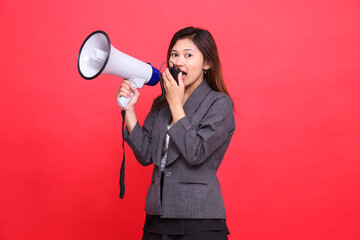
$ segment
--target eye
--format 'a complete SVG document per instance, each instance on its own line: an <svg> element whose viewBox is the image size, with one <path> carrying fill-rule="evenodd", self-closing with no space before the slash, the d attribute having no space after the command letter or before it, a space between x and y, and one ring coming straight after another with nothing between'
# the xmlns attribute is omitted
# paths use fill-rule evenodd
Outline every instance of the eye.
<svg viewBox="0 0 360 240"><path fill-rule="evenodd" d="M179 55L176 53L172 53L171 56L173 57L177 57Z"/></svg>
<svg viewBox="0 0 360 240"><path fill-rule="evenodd" d="M189 53L184 56L188 57L191 57L193 55Z"/></svg>

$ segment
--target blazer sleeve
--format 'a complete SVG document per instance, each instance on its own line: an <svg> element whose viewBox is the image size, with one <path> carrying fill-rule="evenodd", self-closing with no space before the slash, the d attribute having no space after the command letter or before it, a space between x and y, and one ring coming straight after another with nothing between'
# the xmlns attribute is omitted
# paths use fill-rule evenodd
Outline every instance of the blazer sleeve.
<svg viewBox="0 0 360 240"><path fill-rule="evenodd" d="M138 121L130 135L127 129L125 129L124 134L124 138L133 151L136 158L139 163L144 166L150 165L153 161L152 162L151 145L151 135L154 123L154 114L150 112L145 119L143 127L141 127Z"/></svg>
<svg viewBox="0 0 360 240"><path fill-rule="evenodd" d="M171 139L175 144L187 162L191 165L195 166L204 162L218 149L224 144L229 143L235 129L235 122L233 112L233 104L231 99L226 95L221 95L221 97L215 100L209 108L200 123L198 129L195 129L192 125L187 116L184 117L175 123L168 131Z"/></svg>

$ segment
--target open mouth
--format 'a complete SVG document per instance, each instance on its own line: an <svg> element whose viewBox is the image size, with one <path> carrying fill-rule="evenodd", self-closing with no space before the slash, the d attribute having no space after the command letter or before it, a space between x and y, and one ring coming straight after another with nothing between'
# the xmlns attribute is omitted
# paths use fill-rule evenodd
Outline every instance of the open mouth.
<svg viewBox="0 0 360 240"><path fill-rule="evenodd" d="M181 70L182 75L182 79L185 79L187 75L187 73L182 71Z"/></svg>

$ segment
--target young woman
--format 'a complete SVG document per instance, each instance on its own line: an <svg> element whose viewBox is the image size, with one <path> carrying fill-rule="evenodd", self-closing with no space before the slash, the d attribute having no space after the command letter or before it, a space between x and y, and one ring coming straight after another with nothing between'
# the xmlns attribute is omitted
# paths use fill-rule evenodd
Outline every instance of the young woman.
<svg viewBox="0 0 360 240"><path fill-rule="evenodd" d="M167 56L181 71L178 77L178 85L167 68L162 76L167 99L156 98L150 112L146 118L142 129L137 120L134 108L140 93L125 78L116 97L124 96L128 97L133 96L126 108L126 122L125 139L133 151L139 163L145 166L153 164L152 180L147 193L145 209L146 216L143 239L214 239L218 240L227 239L228 230L226 223L226 215L220 185L216 174L235 129L235 124L233 112L233 104L224 83L216 44L211 34L207 30L190 27L179 30L174 36L170 43Z"/></svg>

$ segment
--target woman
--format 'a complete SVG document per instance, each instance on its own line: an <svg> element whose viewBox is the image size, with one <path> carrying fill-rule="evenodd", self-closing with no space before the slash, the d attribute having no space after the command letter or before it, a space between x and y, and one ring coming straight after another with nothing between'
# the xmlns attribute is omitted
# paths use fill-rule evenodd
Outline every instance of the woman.
<svg viewBox="0 0 360 240"><path fill-rule="evenodd" d="M167 56L181 71L178 76L178 85L167 68L162 76L167 99L156 98L150 111L141 128L137 120L134 108L140 93L125 78L116 97L124 96L129 98L133 92L132 98L126 107L126 124L125 139L133 151L139 163L145 166L154 164L152 179L147 195L145 208L146 216L143 239L214 239L218 240L227 239L228 230L225 222L226 216L220 185L216 173L232 137L235 127L233 112L233 104L223 80L217 48L214 39L208 31L203 29L189 27L180 30L174 35L170 43Z"/></svg>

